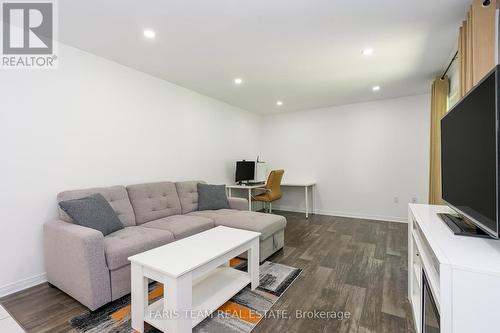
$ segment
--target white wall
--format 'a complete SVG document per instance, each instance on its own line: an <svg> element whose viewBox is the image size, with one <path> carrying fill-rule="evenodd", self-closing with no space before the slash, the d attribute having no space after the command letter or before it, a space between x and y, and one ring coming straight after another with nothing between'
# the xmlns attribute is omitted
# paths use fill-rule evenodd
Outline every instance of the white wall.
<svg viewBox="0 0 500 333"><path fill-rule="evenodd" d="M422 95L381 101L268 116L263 119L260 136L262 156L273 168L285 168L284 180L307 179L316 180L318 184L315 192L316 212L324 214L354 216L390 220L406 220L408 203L414 198L418 198L418 202L427 202L428 193L430 101L430 95ZM284 198L273 207L289 210L303 209L304 197L302 189L284 189ZM394 203L397 196L398 203Z"/></svg>
<svg viewBox="0 0 500 333"><path fill-rule="evenodd" d="M59 49L59 69L50 71L0 71L0 174L2 178L0 189L0 294L27 286L44 278L42 235L42 224L56 217L55 193L68 189L168 180L203 179L212 182L228 182L233 178L233 160L257 156L258 116L82 51L61 45Z"/></svg>

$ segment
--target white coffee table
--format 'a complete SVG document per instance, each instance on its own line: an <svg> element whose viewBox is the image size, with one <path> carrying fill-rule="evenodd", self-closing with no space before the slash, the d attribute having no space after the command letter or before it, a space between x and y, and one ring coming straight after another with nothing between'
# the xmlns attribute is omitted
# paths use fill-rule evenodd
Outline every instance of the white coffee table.
<svg viewBox="0 0 500 333"><path fill-rule="evenodd" d="M220 226L215 228L133 256L128 258L131 263L131 282L132 328L142 333L144 329L145 322L164 332L191 332L194 327L247 285L251 282L251 288L255 289L259 283L259 239L260 233ZM164 297L148 306L148 279L160 282L164 285ZM229 260L248 250L248 272L240 271L229 267Z"/></svg>

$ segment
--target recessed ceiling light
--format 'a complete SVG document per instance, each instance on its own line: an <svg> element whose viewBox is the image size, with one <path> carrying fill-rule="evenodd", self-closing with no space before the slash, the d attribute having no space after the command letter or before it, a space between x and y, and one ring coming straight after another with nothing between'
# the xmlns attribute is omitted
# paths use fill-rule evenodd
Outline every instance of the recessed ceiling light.
<svg viewBox="0 0 500 333"><path fill-rule="evenodd" d="M146 38L150 39L154 39L155 37L155 32L152 30L147 29L146 31L145 29L143 33Z"/></svg>
<svg viewBox="0 0 500 333"><path fill-rule="evenodd" d="M378 91L382 88L379 86L373 86L372 89L374 92Z"/></svg>
<svg viewBox="0 0 500 333"><path fill-rule="evenodd" d="M283 102L281 101L277 101L276 104L278 106L282 106L283 104Z"/></svg>
<svg viewBox="0 0 500 333"><path fill-rule="evenodd" d="M244 81L240 78L235 78L234 80L234 84L239 85L241 85L243 82Z"/></svg>
<svg viewBox="0 0 500 333"><path fill-rule="evenodd" d="M374 52L375 51L371 48L365 48L362 53L363 53L364 56L369 56L373 54Z"/></svg>

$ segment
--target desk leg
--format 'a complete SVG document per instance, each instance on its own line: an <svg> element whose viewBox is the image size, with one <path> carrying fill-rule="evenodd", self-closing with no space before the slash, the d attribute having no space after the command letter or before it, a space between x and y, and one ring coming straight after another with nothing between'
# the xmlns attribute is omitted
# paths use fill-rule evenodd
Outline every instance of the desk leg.
<svg viewBox="0 0 500 333"><path fill-rule="evenodd" d="M252 194L250 187L248 190L248 197L249 211L252 211L252 198L251 194Z"/></svg>
<svg viewBox="0 0 500 333"><path fill-rule="evenodd" d="M230 188L228 188L228 197L232 197L232 189Z"/></svg>
<svg viewBox="0 0 500 333"><path fill-rule="evenodd" d="M251 289L254 290L259 286L259 257L260 259L259 250L260 243L259 238L252 240L251 247L248 252L248 272L250 276L251 282Z"/></svg>
<svg viewBox="0 0 500 333"><path fill-rule="evenodd" d="M143 276L143 271L142 266L131 262L131 324L132 328L141 333L145 332L144 331L144 318L147 310L148 302L148 279Z"/></svg>
<svg viewBox="0 0 500 333"><path fill-rule="evenodd" d="M308 203L308 186L305 186L305 216L307 220L309 212Z"/></svg>
<svg viewBox="0 0 500 333"><path fill-rule="evenodd" d="M166 316L164 323L165 332L176 333L188 333L192 332L192 295L192 278L191 273L188 273L176 278L165 277L164 284L164 296L163 300L164 304L164 314Z"/></svg>
<svg viewBox="0 0 500 333"><path fill-rule="evenodd" d="M310 187L311 193L311 214L316 214L315 209L315 195L314 186L312 186Z"/></svg>

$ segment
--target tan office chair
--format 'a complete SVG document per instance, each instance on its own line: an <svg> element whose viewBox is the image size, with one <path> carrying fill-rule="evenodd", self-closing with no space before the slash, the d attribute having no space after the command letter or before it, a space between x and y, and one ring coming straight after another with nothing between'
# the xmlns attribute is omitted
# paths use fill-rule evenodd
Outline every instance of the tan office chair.
<svg viewBox="0 0 500 333"><path fill-rule="evenodd" d="M263 202L269 207L268 210L271 214L272 210L272 202L277 200L282 197L281 187L281 183L284 172L281 168L280 170L272 170L269 174L264 193L255 196L253 200Z"/></svg>

